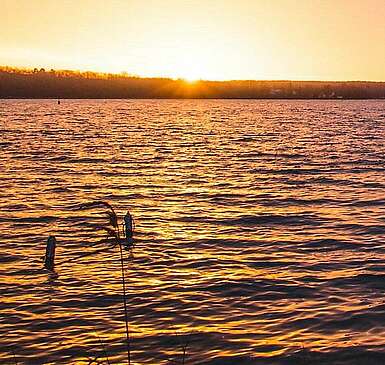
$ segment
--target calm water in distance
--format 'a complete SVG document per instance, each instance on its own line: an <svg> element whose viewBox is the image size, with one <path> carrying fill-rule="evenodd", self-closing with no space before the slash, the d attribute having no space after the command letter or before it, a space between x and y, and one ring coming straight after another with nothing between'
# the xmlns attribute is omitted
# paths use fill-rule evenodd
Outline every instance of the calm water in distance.
<svg viewBox="0 0 385 365"><path fill-rule="evenodd" d="M133 364L172 364L171 360L181 361L182 345L188 342L186 364L385 364L385 101L143 101L63 100L60 106L53 100L1 100L0 108L0 363L19 364L87 364L106 349L112 364L125 363L124 331L118 250L102 240L106 235L92 225L101 221L100 210L82 211L77 209L80 203L98 200L109 201L121 217L129 208L136 220L136 247L127 263L129 316ZM42 269L45 241L51 233L58 239L56 276Z"/></svg>

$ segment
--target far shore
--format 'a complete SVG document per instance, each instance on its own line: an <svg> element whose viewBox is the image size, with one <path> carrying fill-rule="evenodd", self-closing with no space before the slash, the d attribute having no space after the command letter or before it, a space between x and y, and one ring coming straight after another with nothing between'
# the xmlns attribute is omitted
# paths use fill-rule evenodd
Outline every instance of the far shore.
<svg viewBox="0 0 385 365"><path fill-rule="evenodd" d="M39 69L28 70L5 67L0 67L0 99L7 99L235 99L267 99L291 99L305 100L309 99L324 100L367 99L385 99L385 82L357 81L325 81L255 80L212 81L199 80L195 81L189 81L181 79L157 78L144 78L120 74L102 74L90 72L62 71Z"/></svg>

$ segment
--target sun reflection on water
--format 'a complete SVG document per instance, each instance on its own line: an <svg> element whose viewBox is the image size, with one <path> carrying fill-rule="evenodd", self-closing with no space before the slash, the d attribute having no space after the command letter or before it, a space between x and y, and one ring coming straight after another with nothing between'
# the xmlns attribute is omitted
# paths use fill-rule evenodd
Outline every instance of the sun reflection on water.
<svg viewBox="0 0 385 365"><path fill-rule="evenodd" d="M381 321L383 302L384 229L382 204L385 179L382 173L384 124L375 121L382 119L383 102L231 101L82 101L68 100L57 106L51 101L2 101L0 114L1 180L0 206L4 215L0 219L2 263L0 274L2 295L1 340L1 358L11 358L11 345L22 362L82 363L100 350L99 336L104 340L114 363L124 361L123 326L118 252L104 243L96 243L105 237L90 224L98 219L98 212L81 212L72 207L91 200L108 200L122 217L129 208L137 220L136 243L132 258L127 261L129 320L134 358L137 363L158 364L181 355L178 338L189 337L189 361L195 363L228 357L254 359L284 358L302 351L334 352L336 358L359 347L383 353L384 328ZM54 233L58 240L56 277L49 277L41 268L45 239Z"/></svg>

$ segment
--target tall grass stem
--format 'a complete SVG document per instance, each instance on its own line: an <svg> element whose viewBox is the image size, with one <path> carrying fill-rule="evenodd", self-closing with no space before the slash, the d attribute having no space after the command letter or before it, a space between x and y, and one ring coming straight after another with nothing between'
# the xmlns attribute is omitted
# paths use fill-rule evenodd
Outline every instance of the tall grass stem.
<svg viewBox="0 0 385 365"><path fill-rule="evenodd" d="M124 307L125 317L126 338L127 353L127 357L128 365L132 364L131 363L130 344L130 338L128 322L128 312L127 308L126 289L126 285L124 267L124 262L122 246L119 242L120 257L121 265L122 280L123 296Z"/></svg>

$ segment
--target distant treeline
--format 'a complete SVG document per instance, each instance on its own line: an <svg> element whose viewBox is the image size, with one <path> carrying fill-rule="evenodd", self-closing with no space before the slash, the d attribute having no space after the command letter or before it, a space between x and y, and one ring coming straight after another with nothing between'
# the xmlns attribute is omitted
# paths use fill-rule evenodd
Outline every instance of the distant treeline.
<svg viewBox="0 0 385 365"><path fill-rule="evenodd" d="M143 78L122 74L103 74L91 72L62 71L38 69L19 69L8 67L0 67L0 98L140 98L207 98L260 99L264 98L275 99L281 98L298 99L385 99L385 82L366 82L362 81L352 82L289 81L198 81L191 83L180 79L176 80L167 78Z"/></svg>

